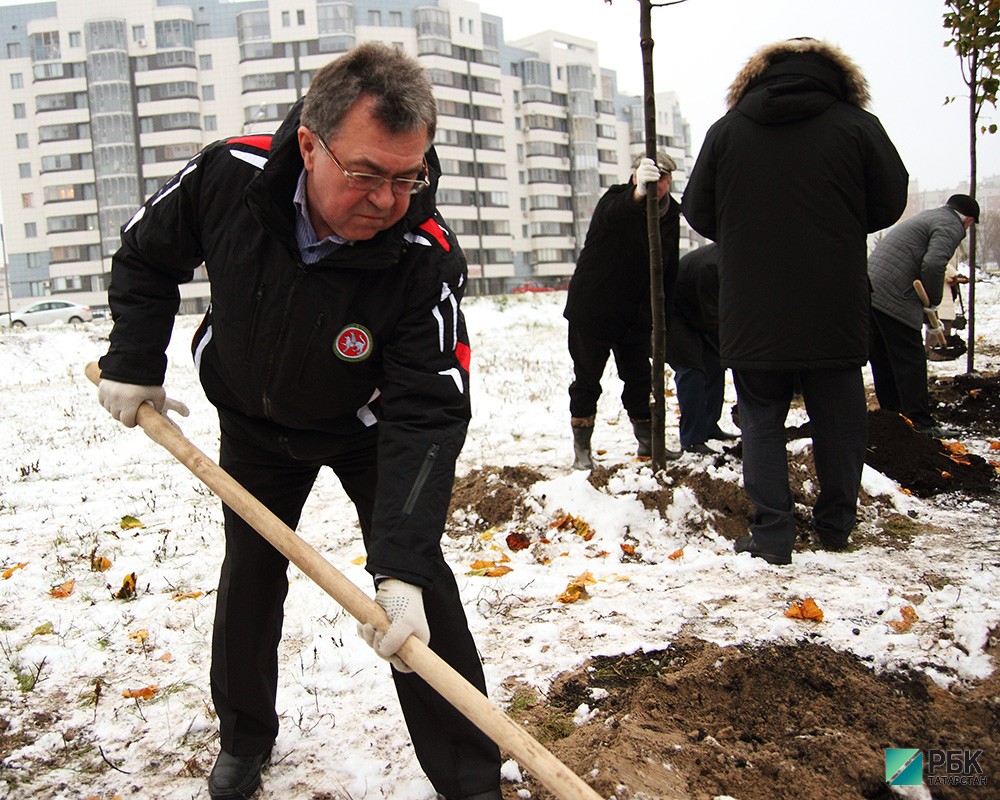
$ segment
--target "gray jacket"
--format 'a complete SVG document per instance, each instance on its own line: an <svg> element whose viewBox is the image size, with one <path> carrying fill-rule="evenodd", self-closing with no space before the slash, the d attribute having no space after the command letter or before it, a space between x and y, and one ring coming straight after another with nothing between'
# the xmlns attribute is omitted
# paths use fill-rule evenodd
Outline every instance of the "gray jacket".
<svg viewBox="0 0 1000 800"><path fill-rule="evenodd" d="M895 226L885 234L868 259L868 271L872 289L872 307L918 331L924 322L923 306L913 287L913 281L920 279L933 306L940 303L943 293L946 266L966 234L960 215L948 206L925 211Z"/></svg>

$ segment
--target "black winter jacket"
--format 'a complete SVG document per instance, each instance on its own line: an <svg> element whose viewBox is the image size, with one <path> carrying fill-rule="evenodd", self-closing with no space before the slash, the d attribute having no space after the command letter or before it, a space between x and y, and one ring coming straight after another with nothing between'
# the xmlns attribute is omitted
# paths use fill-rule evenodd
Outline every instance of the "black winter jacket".
<svg viewBox="0 0 1000 800"><path fill-rule="evenodd" d="M706 349L718 354L719 347L718 326L718 302L719 288L717 254L717 244L709 244L687 253L680 258L668 337L666 341L665 360L674 368L691 368L705 370L704 355Z"/></svg>
<svg viewBox="0 0 1000 800"><path fill-rule="evenodd" d="M794 40L767 47L750 60L729 91L729 112L710 128L683 195L684 214L694 229L719 243L720 297L720 351L724 367L778 370L859 368L867 362L869 290L866 268L867 234L892 225L905 208L908 176L900 158L877 118L863 109L868 99L867 84L855 65L835 47L813 40Z"/></svg>
<svg viewBox="0 0 1000 800"><path fill-rule="evenodd" d="M405 218L373 239L342 247L313 265L302 264L295 238L293 193L303 165L297 143L298 105L275 134L239 137L210 144L143 206L122 231L122 245L114 257L109 295L114 323L109 352L100 361L104 378L144 385L162 385L166 364L165 353L179 301L178 289L204 261L211 285L212 303L191 345L207 397L223 413L263 427L282 426L302 447L352 438L377 422L379 475L367 569L424 586L430 584L451 493L455 460L463 444L470 414L468 338L459 305L466 281L466 259L433 205L439 170L434 150L427 153L433 187L413 197Z"/></svg>
<svg viewBox="0 0 1000 800"><path fill-rule="evenodd" d="M570 282L564 315L571 323L584 327L588 336L607 341L618 341L625 335L648 336L651 323L648 232L646 217L646 198L637 203L633 198L635 183L611 186L598 202L591 220L585 242ZM660 217L660 230L666 310L670 309L678 261L680 205L669 195L669 204L664 215Z"/></svg>

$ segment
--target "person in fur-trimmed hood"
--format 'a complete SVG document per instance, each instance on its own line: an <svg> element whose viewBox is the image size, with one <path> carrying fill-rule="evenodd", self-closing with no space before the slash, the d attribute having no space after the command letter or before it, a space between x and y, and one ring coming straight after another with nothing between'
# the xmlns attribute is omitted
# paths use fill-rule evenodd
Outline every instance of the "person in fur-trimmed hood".
<svg viewBox="0 0 1000 800"><path fill-rule="evenodd" d="M801 37L768 45L752 56L736 77L727 95L728 112L709 129L683 196L683 211L692 228L719 244L720 301L720 353L723 366L733 369L743 436L743 481L756 510L750 535L737 540L735 548L778 564L789 564L796 533L787 474L784 422L797 381L801 387L812 426L814 453L820 490L813 512L813 525L825 547L842 550L856 521L856 508L867 438L867 421L862 369L868 357L869 288L866 270L866 236L897 221L906 204L908 174L878 118L865 110L870 98L866 78L846 54L827 42Z"/></svg>

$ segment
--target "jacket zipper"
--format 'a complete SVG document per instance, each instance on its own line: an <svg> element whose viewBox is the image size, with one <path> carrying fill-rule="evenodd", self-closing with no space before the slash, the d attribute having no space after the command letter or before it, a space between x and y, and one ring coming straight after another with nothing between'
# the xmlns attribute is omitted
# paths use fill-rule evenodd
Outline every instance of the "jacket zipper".
<svg viewBox="0 0 1000 800"><path fill-rule="evenodd" d="M404 515L409 515L413 510L420 493L429 475L440 448L439 444L432 444L429 448L404 505L402 510Z"/></svg>
<svg viewBox="0 0 1000 800"><path fill-rule="evenodd" d="M265 286L263 282L257 285L254 295L253 306L251 312L250 327L248 333L245 354L245 362L250 364L259 312L264 292Z"/></svg>
<svg viewBox="0 0 1000 800"><path fill-rule="evenodd" d="M312 345L323 325L325 318L325 314L321 312L315 322L310 332L295 379L294 385L299 386Z"/></svg>

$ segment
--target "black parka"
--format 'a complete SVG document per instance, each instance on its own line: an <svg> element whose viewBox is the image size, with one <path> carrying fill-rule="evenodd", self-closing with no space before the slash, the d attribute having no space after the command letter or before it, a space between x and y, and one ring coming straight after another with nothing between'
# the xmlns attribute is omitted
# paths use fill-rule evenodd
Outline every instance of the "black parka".
<svg viewBox="0 0 1000 800"><path fill-rule="evenodd" d="M206 396L223 413L263 427L282 426L292 447L334 447L377 423L379 475L367 569L426 587L432 578L452 486L455 460L462 446L470 416L468 338L459 306L466 280L466 262L458 245L434 207L434 192L440 172L433 149L427 153L432 188L413 197L407 215L392 228L307 265L301 261L294 231L296 209L292 199L303 165L297 142L300 102L275 135L243 136L210 144L141 208L123 229L121 247L114 257L109 297L114 323L109 352L99 362L105 378L142 385L161 385L166 367L165 353L179 301L178 285L192 279L194 270L204 261L211 285L211 305L191 345Z"/></svg>
<svg viewBox="0 0 1000 800"><path fill-rule="evenodd" d="M564 317L594 338L611 342L621 340L624 336L649 335L651 323L648 231L646 216L646 197L637 202L632 196L636 186L631 179L627 184L613 185L598 201L569 287ZM659 219L666 309L670 308L678 261L680 205L668 194L668 206Z"/></svg>
<svg viewBox="0 0 1000 800"><path fill-rule="evenodd" d="M868 99L867 84L855 65L838 49L817 40L792 40L767 47L750 60L729 90L729 112L709 129L683 196L684 215L695 230L719 243L720 297L720 350L724 367L771 370L857 367L867 362L869 290L866 268L866 235L895 223L906 205L908 176L900 158L877 118L863 109Z"/></svg>
<svg viewBox="0 0 1000 800"><path fill-rule="evenodd" d="M718 325L718 304L719 284L718 279L717 244L709 244L687 253L680 258L668 336L666 340L665 359L673 368L691 368L705 371L705 350L709 350L717 355L719 348Z"/></svg>

